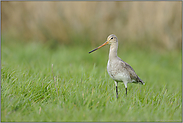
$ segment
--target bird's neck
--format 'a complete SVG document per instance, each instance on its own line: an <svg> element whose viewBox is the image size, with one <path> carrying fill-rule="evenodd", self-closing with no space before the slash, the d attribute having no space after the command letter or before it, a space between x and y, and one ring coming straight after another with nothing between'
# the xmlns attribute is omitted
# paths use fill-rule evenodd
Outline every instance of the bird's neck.
<svg viewBox="0 0 183 123"><path fill-rule="evenodd" d="M117 52L118 46L118 42L114 43L113 42L110 46L109 59L113 59L117 57Z"/></svg>

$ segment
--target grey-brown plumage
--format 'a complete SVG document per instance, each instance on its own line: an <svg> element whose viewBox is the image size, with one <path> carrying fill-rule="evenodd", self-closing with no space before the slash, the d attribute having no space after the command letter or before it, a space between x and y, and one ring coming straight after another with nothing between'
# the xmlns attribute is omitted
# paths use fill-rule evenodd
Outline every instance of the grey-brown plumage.
<svg viewBox="0 0 183 123"><path fill-rule="evenodd" d="M116 86L116 96L118 99L118 87L117 89L118 82L123 82L125 86L126 92L126 96L127 94L127 83L138 83L145 84L137 75L132 67L127 63L122 60L117 56L118 42L117 38L114 34L110 34L112 35L109 35L106 42L97 48L96 48L88 53L90 53L106 45L106 44L110 44L109 58L107 66L107 69L108 73L115 82Z"/></svg>

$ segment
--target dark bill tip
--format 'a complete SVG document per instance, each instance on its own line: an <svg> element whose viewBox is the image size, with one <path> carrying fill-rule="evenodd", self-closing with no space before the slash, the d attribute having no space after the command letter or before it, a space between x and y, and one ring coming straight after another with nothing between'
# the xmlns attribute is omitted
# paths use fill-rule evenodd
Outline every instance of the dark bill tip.
<svg viewBox="0 0 183 123"><path fill-rule="evenodd" d="M98 49L99 48L95 48L95 49L89 52L90 53L91 53Z"/></svg>

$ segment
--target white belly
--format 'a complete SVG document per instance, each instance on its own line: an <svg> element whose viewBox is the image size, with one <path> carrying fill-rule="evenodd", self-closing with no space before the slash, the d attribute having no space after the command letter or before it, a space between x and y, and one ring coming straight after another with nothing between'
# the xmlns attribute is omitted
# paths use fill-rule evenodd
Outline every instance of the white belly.
<svg viewBox="0 0 183 123"><path fill-rule="evenodd" d="M115 75L113 79L116 81L120 81L119 82L121 81L126 82L131 82L131 80L129 76L127 75L129 74L123 73L119 73Z"/></svg>

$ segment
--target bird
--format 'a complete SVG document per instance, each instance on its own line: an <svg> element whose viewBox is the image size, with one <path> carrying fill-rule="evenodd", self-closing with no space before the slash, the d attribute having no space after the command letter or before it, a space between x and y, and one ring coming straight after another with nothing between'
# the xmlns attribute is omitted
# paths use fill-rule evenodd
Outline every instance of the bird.
<svg viewBox="0 0 183 123"><path fill-rule="evenodd" d="M112 34L108 36L106 41L103 44L89 52L90 53L91 53L104 46L108 44L110 45L109 57L107 65L107 71L110 77L114 80L116 89L116 97L118 100L118 82L123 82L125 87L126 93L126 97L127 95L127 84L130 83L139 83L143 85L146 83L142 81L135 72L133 68L127 63L122 60L122 59L117 56L118 44L118 40L116 35Z"/></svg>

